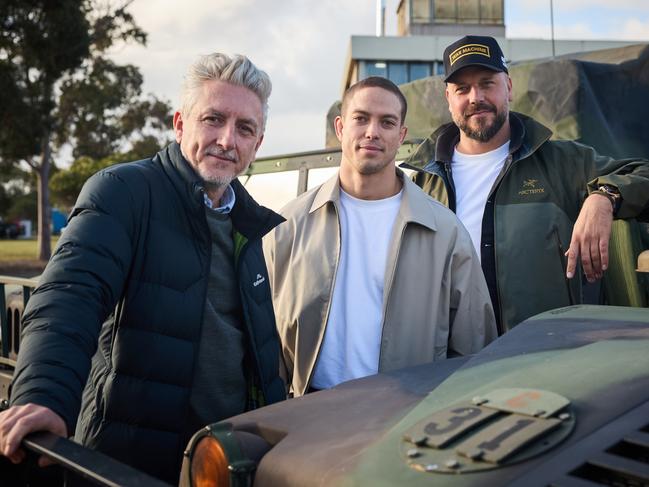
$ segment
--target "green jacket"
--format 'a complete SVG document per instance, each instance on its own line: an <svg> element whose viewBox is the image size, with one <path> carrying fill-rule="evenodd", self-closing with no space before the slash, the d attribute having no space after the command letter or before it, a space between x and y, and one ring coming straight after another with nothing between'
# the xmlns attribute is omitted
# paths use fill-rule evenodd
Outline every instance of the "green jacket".
<svg viewBox="0 0 649 487"><path fill-rule="evenodd" d="M573 227L585 198L602 183L618 187L623 199L616 218L645 217L649 209L649 162L641 159L616 160L597 154L594 149L574 141L549 141L552 132L541 124L522 114L510 112L511 138L509 156L489 195L483 219L481 251L482 263L501 333L508 330L528 317L547 310L582 302L581 280L577 277L569 281L565 278L566 259L563 255L569 246ZM452 123L439 127L402 166L418 171L413 179L426 192L455 211L455 196L451 162L453 150L459 139L459 129Z"/></svg>

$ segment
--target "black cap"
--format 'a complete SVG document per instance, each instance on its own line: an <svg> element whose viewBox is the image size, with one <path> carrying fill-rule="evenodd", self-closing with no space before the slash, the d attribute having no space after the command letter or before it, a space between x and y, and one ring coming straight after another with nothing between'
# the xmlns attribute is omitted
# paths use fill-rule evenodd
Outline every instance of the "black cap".
<svg viewBox="0 0 649 487"><path fill-rule="evenodd" d="M445 83L456 72L461 69L468 66L482 66L495 71L508 73L507 64L501 49L497 42L494 38L486 36L473 36L469 35L462 38L450 45L446 48L443 55L445 72Z"/></svg>

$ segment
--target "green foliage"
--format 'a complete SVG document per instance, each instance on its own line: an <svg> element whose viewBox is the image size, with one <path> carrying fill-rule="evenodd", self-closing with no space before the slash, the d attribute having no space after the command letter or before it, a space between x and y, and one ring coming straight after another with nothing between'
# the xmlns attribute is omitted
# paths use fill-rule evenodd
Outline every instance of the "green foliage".
<svg viewBox="0 0 649 487"><path fill-rule="evenodd" d="M34 221L37 216L37 196L36 192L31 192L27 193L16 193L11 196L11 204L7 210L5 220L11 222L25 219Z"/></svg>
<svg viewBox="0 0 649 487"><path fill-rule="evenodd" d="M0 198L0 219L7 221L12 221L16 219L24 219L21 215L26 214L25 218L30 218L35 217L35 212L30 210L26 211L24 209L30 206L25 203L25 199L34 201L32 206L35 208L36 202L36 182L34 174L19 167L6 166L0 170ZM31 194L27 199L23 196L27 194Z"/></svg>
<svg viewBox="0 0 649 487"><path fill-rule="evenodd" d="M147 158L151 157L170 141L165 141L161 144L160 138L150 135L146 135L132 142L130 151L123 153L115 153L101 159L95 159L84 156L74 160L69 168L57 171L50 180L50 188L53 201L60 207L68 209L73 206L82 187L88 178L100 170L115 164Z"/></svg>
<svg viewBox="0 0 649 487"><path fill-rule="evenodd" d="M0 220L5 214L6 216L7 211L10 207L12 202L10 193L4 186L0 184Z"/></svg>
<svg viewBox="0 0 649 487"><path fill-rule="evenodd" d="M117 160L119 155L115 155L99 160L88 157L83 157L76 159L68 169L60 171L50 179L50 186L53 201L58 205L67 208L72 207L82 186L88 178L100 170L104 168L119 162L123 162L123 160Z"/></svg>
<svg viewBox="0 0 649 487"><path fill-rule="evenodd" d="M66 144L71 144L74 157L103 161L112 154L149 147L153 139L164 142L158 131L171 120L169 105L151 96L147 98L141 96L142 77L138 69L131 65L119 66L106 57L108 49L125 42L146 43L146 35L137 25L127 10L132 0L1 0L0 5L0 136L0 176L4 177L6 169L26 161L38 176L38 190L43 192L43 207L39 209L39 231L43 234L40 258L49 258L48 235L49 222L43 221L48 213L47 183L52 173L52 153Z"/></svg>
<svg viewBox="0 0 649 487"><path fill-rule="evenodd" d="M116 152L121 148L143 138L145 133L157 133L171 127L171 109L168 104L151 95L147 98L141 97L142 78L138 69L133 66L118 66L108 59L98 58L88 67L83 77L64 81L58 111L59 126L55 135L58 145L68 142L73 142L73 154L75 158L86 156L96 159L102 159Z"/></svg>
<svg viewBox="0 0 649 487"><path fill-rule="evenodd" d="M65 74L78 67L89 54L90 39L86 8L79 1L67 0L4 0L0 5L0 125L3 129L0 133L0 157L11 162L28 158L43 151L43 142L54 123L52 112L55 107L54 90L55 82Z"/></svg>
<svg viewBox="0 0 649 487"><path fill-rule="evenodd" d="M162 148L168 145L172 141L172 137L162 138L151 135L141 135L143 136L132 142L131 149L127 154L125 160L137 160L147 158L152 156Z"/></svg>

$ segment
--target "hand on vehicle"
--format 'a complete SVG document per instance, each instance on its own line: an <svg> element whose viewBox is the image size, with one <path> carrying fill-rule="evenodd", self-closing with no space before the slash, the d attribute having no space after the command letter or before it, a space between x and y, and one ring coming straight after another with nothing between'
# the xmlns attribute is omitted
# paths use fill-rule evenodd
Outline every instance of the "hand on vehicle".
<svg viewBox="0 0 649 487"><path fill-rule="evenodd" d="M31 403L25 405L13 406L0 414L0 454L5 455L12 463L19 463L25 458L25 451L19 447L23 439L29 433L40 431L47 431L60 436L67 436L67 429L65 423L61 417L48 408ZM39 460L39 466L45 466L52 463L42 456Z"/></svg>
<svg viewBox="0 0 649 487"><path fill-rule="evenodd" d="M566 276L570 279L574 276L577 260L581 256L582 267L589 283L601 278L608 265L608 249L613 217L613 208L609 199L605 196L598 194L592 194L585 200L574 227L569 249L566 253L568 257Z"/></svg>

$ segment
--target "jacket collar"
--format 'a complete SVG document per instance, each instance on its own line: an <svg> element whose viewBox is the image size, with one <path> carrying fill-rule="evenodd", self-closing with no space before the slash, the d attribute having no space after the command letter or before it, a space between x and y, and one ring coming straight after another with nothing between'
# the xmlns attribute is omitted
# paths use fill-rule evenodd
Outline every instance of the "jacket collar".
<svg viewBox="0 0 649 487"><path fill-rule="evenodd" d="M203 181L190 165L182 154L178 143L174 142L156 154L175 189L182 195L187 208L198 217L199 215L204 217L204 198ZM260 205L254 200L239 181L235 178L231 183L236 199L235 204L230 214L234 228L248 239L260 238L285 219L271 210Z"/></svg>
<svg viewBox="0 0 649 487"><path fill-rule="evenodd" d="M426 227L433 231L437 231L437 224L434 212L430 208L431 202L429 197L399 169L395 167L398 177L403 181L403 193L399 213L399 217L406 223L416 223ZM329 203L338 208L340 204L340 188L339 175L338 173L321 185L317 192L308 213L312 213Z"/></svg>
<svg viewBox="0 0 649 487"><path fill-rule="evenodd" d="M400 166L420 171L430 171L432 163L451 163L453 152L459 140L459 128L452 122L443 125L433 132L433 134L418 147L413 155ZM510 145L509 151L515 161L525 158L536 151L543 143L550 139L553 132L542 124L527 116L517 112L510 111L509 116L511 130Z"/></svg>
<svg viewBox="0 0 649 487"><path fill-rule="evenodd" d="M435 211L432 210L431 206L438 203L432 202L430 197L423 192L412 180L404 175L401 170L398 170L401 174L404 185L404 191L402 203L400 210L400 214L406 223L416 223L428 228L433 231L437 231L437 223L435 215Z"/></svg>
<svg viewBox="0 0 649 487"><path fill-rule="evenodd" d="M331 203L338 208L340 200L340 194L339 171L336 174L321 185L318 189L308 213L313 213L321 207L328 203Z"/></svg>
<svg viewBox="0 0 649 487"><path fill-rule="evenodd" d="M258 204L250 195L238 179L235 178L231 183L236 196L236 201L234 207L230 213L234 227L249 240L262 237L279 224L285 221L285 218L265 207Z"/></svg>
<svg viewBox="0 0 649 487"><path fill-rule="evenodd" d="M185 159L182 154L178 143L173 142L157 154L163 168L169 179L178 192L182 195L191 209L195 211L202 208L203 204L203 192L201 179Z"/></svg>

